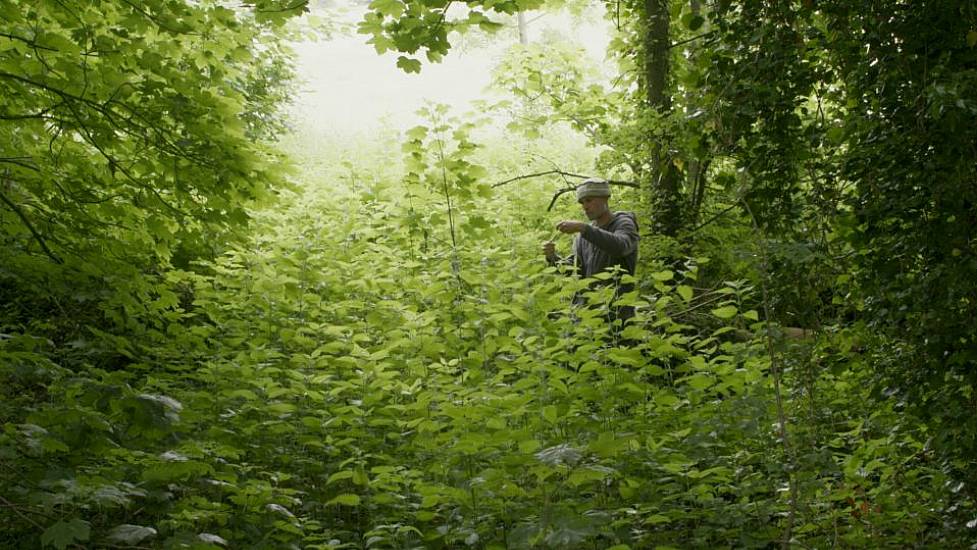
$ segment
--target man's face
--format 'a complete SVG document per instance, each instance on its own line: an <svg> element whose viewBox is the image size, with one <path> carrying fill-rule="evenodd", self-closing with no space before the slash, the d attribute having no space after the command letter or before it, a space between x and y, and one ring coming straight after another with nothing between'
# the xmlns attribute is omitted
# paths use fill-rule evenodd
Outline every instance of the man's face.
<svg viewBox="0 0 977 550"><path fill-rule="evenodd" d="M602 216L608 209L608 201L607 197L586 197L580 201L581 207L589 220L595 220Z"/></svg>

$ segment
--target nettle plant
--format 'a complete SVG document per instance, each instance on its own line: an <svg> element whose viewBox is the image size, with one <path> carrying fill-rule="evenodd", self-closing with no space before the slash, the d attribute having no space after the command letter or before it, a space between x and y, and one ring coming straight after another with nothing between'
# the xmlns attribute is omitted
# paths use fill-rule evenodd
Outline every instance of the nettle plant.
<svg viewBox="0 0 977 550"><path fill-rule="evenodd" d="M845 394L854 402L864 384L845 367L808 381L816 356L855 362L855 333L840 334L829 346L847 346L847 359L826 347L794 352L766 345L763 332L778 333L756 311L762 294L748 281L709 283L701 276L703 257L667 270L643 264L636 291L618 300L636 306L638 314L622 335L631 345L618 345L604 318L614 293L546 266L537 252L548 228L526 225L525 206L549 197L524 191L484 200L476 192L489 186L474 162L472 133L444 122L411 132L405 178L380 177L352 161L345 195L315 185L283 197L279 209L256 211L252 236L216 259L195 264L195 271L168 271L161 291L178 297L159 326L167 336L146 343L141 362L119 370L95 369L80 377L45 359L43 342L21 338L3 339L0 357L17 368L27 414L15 418L7 407L0 446L7 468L1 478L20 519L6 520L5 544L63 547L85 544L279 548L292 545L314 548L565 548L735 545L761 548L791 532L808 540L870 544L905 532L903 540L919 542L931 517L898 484L939 474L912 462L924 449L917 435L898 429L893 407L860 419L858 410L840 410L829 401ZM784 370L787 418L803 419L784 436L771 370L773 356ZM490 225L484 230L465 231L467 221L481 217ZM578 291L590 302L585 306L570 305ZM449 199L457 235L450 238Z"/></svg>
<svg viewBox="0 0 977 550"><path fill-rule="evenodd" d="M614 295L546 266L537 252L547 228L524 228L517 209L498 206L517 197L480 198L490 187L472 159L471 125L455 125L436 107L431 125L408 133L406 177L398 182L353 177L348 195L329 194L311 185L306 194L283 198L281 209L254 212L253 237L212 261L195 263L195 271L168 271L167 290L180 298L161 328L170 337L147 344L156 362L79 379L64 373L50 375L46 402L37 402L23 424L7 425L1 447L24 481L13 484L24 520L8 536L12 544L159 544L165 547L429 548L634 547L675 544L763 546L780 534L786 467L776 440L767 358L749 335L758 316L748 309L752 292L743 285L701 289L695 261L680 270L643 273L641 291L620 298L638 307L638 315L624 335L634 346L617 346L603 317ZM4 342L3 354L29 353L29 342ZM589 308L569 305L576 291L589 297Z"/></svg>
<svg viewBox="0 0 977 550"><path fill-rule="evenodd" d="M762 459L772 440L764 360L747 344L723 341L727 323L750 324L756 314L737 310L735 291L694 290L696 267L683 273L655 272L653 293L625 297L642 311L626 335L640 343L632 348L614 347L601 314L610 293L591 291L594 308L569 309L569 297L588 283L567 278L517 250L534 249L542 231L510 236L507 242L474 232L450 241L451 216L460 221L487 208L459 190L470 170L455 147L436 142L449 128L413 131L408 149L420 169L402 185L371 185L369 203L350 201L337 207L304 200L284 215L267 215L270 238L258 238L251 249L229 254L214 265L215 275L197 281L196 302L215 328L214 343L227 357L203 371L199 406L222 421L207 430L255 468L232 482L238 486L274 478L247 508L275 517L276 540L301 540L327 547L430 547L435 546L522 547L643 545L696 540L704 544L739 536L745 542L770 540L774 515L784 508ZM719 330L707 335L675 319L696 307L709 309ZM311 219L330 212L343 211L347 220L324 237ZM415 218L392 217L409 189ZM429 242L411 251L402 246L427 230ZM745 512L728 521L719 511L739 505ZM512 222L499 211L494 218L500 228ZM296 235L281 229L302 227ZM246 528L237 540L250 540Z"/></svg>

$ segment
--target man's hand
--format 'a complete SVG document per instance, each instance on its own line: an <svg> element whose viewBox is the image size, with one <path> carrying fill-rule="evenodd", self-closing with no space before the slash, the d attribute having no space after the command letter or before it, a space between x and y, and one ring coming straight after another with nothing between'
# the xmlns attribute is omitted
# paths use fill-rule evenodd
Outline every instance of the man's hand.
<svg viewBox="0 0 977 550"><path fill-rule="evenodd" d="M543 251L546 259L551 260L555 260L557 257L555 250L555 243L552 241L548 241L543 244Z"/></svg>
<svg viewBox="0 0 977 550"><path fill-rule="evenodd" d="M556 227L560 232L568 234L579 233L585 230L588 224L581 222L569 220L565 220L558 223Z"/></svg>

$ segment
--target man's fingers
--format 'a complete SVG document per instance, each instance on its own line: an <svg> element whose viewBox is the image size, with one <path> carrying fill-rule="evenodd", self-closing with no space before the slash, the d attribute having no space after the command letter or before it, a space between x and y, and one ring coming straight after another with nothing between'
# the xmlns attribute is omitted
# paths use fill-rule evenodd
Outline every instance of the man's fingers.
<svg viewBox="0 0 977 550"><path fill-rule="evenodd" d="M579 232L581 229L581 224L578 222L564 220L557 224L557 230L563 233L569 234Z"/></svg>

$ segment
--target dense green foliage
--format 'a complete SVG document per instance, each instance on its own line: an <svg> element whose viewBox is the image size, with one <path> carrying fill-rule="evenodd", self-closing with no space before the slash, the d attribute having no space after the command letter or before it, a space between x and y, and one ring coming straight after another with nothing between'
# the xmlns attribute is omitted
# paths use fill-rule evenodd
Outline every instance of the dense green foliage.
<svg viewBox="0 0 977 550"><path fill-rule="evenodd" d="M977 11L972 2L936 4L847 1L661 3L671 17L667 109L648 99L648 2L607 3L617 75L583 64L576 45L554 40L512 48L495 73L495 84L512 95L493 114L513 117L504 137L475 117L432 105L421 127L346 144L304 130L281 135L292 69L282 24L306 3L278 1L231 9L220 2L0 2L0 170L0 547L345 548L968 547L977 541L974 313L977 127ZM640 190L615 191L615 207L637 210L643 228L667 211L677 215L666 237L644 230L636 291L621 298L639 311L619 341L604 321L612 290L586 290L590 308L570 306L570 296L588 285L544 265L539 248L557 219L580 216L568 199L545 208L566 183L511 177L553 170L641 182ZM448 53L452 31L499 28L497 17L544 5L540 1L471 2L467 13L446 12L451 3L377 0L360 28L378 49L402 51L398 65L409 72ZM668 169L675 187L652 189ZM287 156L301 166L288 183Z"/></svg>

